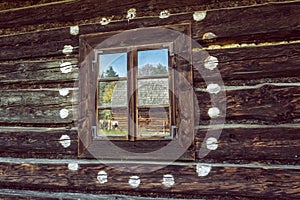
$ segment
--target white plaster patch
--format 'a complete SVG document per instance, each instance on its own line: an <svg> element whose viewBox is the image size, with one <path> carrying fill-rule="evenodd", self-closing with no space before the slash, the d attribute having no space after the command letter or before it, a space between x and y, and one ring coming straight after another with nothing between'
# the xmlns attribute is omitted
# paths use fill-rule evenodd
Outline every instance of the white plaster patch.
<svg viewBox="0 0 300 200"><path fill-rule="evenodd" d="M209 137L206 141L206 145L207 149L212 150L216 150L218 147L218 140L217 139L213 137Z"/></svg>
<svg viewBox="0 0 300 200"><path fill-rule="evenodd" d="M221 91L221 87L217 84L209 84L206 89L206 91L212 94L216 94L220 92Z"/></svg>
<svg viewBox="0 0 300 200"><path fill-rule="evenodd" d="M62 51L62 53L68 55L72 53L74 48L72 47L74 46L69 45L65 45Z"/></svg>
<svg viewBox="0 0 300 200"><path fill-rule="evenodd" d="M136 16L136 9L134 8L132 8L127 11L127 15L126 18L129 20L134 19Z"/></svg>
<svg viewBox="0 0 300 200"><path fill-rule="evenodd" d="M72 171L76 171L80 168L79 167L78 163L69 163L68 165L68 169Z"/></svg>
<svg viewBox="0 0 300 200"><path fill-rule="evenodd" d="M70 29L70 34L73 35L78 35L79 33L79 26L77 25L75 26L71 26Z"/></svg>
<svg viewBox="0 0 300 200"><path fill-rule="evenodd" d="M212 167L210 166L212 165L206 164L197 164L196 169L197 174L198 172L198 176L202 176L200 177L207 176L210 172Z"/></svg>
<svg viewBox="0 0 300 200"><path fill-rule="evenodd" d="M101 25L106 25L110 23L111 19L103 18L102 18L100 22Z"/></svg>
<svg viewBox="0 0 300 200"><path fill-rule="evenodd" d="M159 18L164 19L169 17L170 16L170 12L167 10L162 11L160 13Z"/></svg>
<svg viewBox="0 0 300 200"><path fill-rule="evenodd" d="M70 62L62 62L64 63L60 64L60 69L62 73L68 73L72 72L72 63Z"/></svg>
<svg viewBox="0 0 300 200"><path fill-rule="evenodd" d="M136 188L140 185L141 181L139 177L140 176L131 176L129 179L128 183L130 184L132 188Z"/></svg>
<svg viewBox="0 0 300 200"><path fill-rule="evenodd" d="M206 58L204 62L204 66L206 69L213 70L217 67L218 63L218 59L217 58L213 56L210 56Z"/></svg>
<svg viewBox="0 0 300 200"><path fill-rule="evenodd" d="M167 187L169 188L173 186L175 184L175 180L173 176L174 175L168 174L164 175L163 174L163 179L162 184Z"/></svg>
<svg viewBox="0 0 300 200"><path fill-rule="evenodd" d="M208 33L203 34L202 38L203 40L207 40L217 38L217 34L216 36L215 34L211 32L206 32Z"/></svg>
<svg viewBox="0 0 300 200"><path fill-rule="evenodd" d="M198 12L194 12L193 17L194 20L197 21L203 21L201 20L205 19L206 15L206 11L196 11Z"/></svg>
<svg viewBox="0 0 300 200"><path fill-rule="evenodd" d="M60 137L60 141L59 141L61 145L65 148L69 147L71 145L71 141L69 136L67 135L63 135Z"/></svg>
<svg viewBox="0 0 300 200"><path fill-rule="evenodd" d="M59 89L59 94L62 96L67 96L69 93L69 89L67 88L61 88L63 89Z"/></svg>
<svg viewBox="0 0 300 200"><path fill-rule="evenodd" d="M208 114L210 118L216 118L220 116L220 110L216 107L211 107L213 108L209 108L208 113Z"/></svg>
<svg viewBox="0 0 300 200"><path fill-rule="evenodd" d="M67 118L69 114L69 111L66 109L61 109L60 112L60 117L63 119Z"/></svg>
<svg viewBox="0 0 300 200"><path fill-rule="evenodd" d="M108 175L105 171L101 170L103 171L99 171L97 176L97 180L98 180L100 184L104 184L104 183L108 182Z"/></svg>

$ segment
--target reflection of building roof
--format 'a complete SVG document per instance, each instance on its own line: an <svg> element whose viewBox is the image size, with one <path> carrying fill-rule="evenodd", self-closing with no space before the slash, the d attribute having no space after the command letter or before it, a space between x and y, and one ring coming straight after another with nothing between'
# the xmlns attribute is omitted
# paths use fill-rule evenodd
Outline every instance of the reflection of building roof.
<svg viewBox="0 0 300 200"><path fill-rule="evenodd" d="M139 80L138 83L138 105L140 106L153 105L158 105L169 104L169 100L168 79L166 78L162 79L149 79ZM118 81L113 93L112 98L112 106L127 106L127 82L125 81Z"/></svg>

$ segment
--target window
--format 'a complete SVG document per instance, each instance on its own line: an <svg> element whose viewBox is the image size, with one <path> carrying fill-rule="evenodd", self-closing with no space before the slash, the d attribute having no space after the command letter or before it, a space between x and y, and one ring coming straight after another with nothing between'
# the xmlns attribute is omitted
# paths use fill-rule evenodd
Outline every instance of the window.
<svg viewBox="0 0 300 200"><path fill-rule="evenodd" d="M141 29L139 34L135 35L129 32L113 32L85 35L80 37L80 60L79 83L79 157L94 157L104 159L153 159L168 160L178 149L185 150L180 159L194 160L193 143L193 103L187 83L192 85L192 72L190 62L175 53L174 49L180 50L180 45L188 43L188 39L180 37L182 33L190 36L190 25L186 24L159 29L149 28ZM171 151L153 155L149 152L155 151L160 152L164 147L175 146ZM128 156L114 150L115 147L134 154ZM166 34L161 33L166 30L177 30ZM184 51L189 54L190 49ZM190 143L185 146L186 141Z"/></svg>
<svg viewBox="0 0 300 200"><path fill-rule="evenodd" d="M141 140L155 140L172 139L174 135L174 128L175 124L172 117L173 99L172 90L168 89L173 87L172 68L172 59L169 48L170 44L158 45L156 47L152 46L147 48L143 47L137 47L129 49L113 50L111 49L107 51L103 50L96 54L97 60L97 68L99 68L97 99L98 105L98 116L95 134L98 139L123 140L128 140L132 141Z"/></svg>

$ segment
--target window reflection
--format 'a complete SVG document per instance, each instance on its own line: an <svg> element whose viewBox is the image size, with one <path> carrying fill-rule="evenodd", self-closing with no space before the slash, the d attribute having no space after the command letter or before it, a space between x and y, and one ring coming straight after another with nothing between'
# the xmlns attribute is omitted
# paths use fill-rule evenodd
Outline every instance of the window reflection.
<svg viewBox="0 0 300 200"><path fill-rule="evenodd" d="M104 78L123 77L127 77L127 53L114 53L112 54L100 54L99 57L100 63L100 67L99 74L100 78Z"/></svg>
<svg viewBox="0 0 300 200"><path fill-rule="evenodd" d="M138 75L141 76L149 76L164 75L168 75L168 49L160 49L156 50L151 50L139 51L138 54Z"/></svg>

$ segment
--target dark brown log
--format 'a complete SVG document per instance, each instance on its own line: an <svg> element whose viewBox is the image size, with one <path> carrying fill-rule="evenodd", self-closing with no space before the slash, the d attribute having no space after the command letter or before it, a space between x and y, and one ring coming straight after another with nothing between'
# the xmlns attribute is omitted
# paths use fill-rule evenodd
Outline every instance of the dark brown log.
<svg viewBox="0 0 300 200"><path fill-rule="evenodd" d="M78 43L79 37L70 34L70 28L61 28L53 30L39 31L34 32L10 36L1 36L0 39L1 52L0 53L0 60L2 61L6 60L25 59L23 58L31 59L39 57L46 57L48 58L60 56L65 56L62 51L65 45L71 45L74 47L78 47ZM73 54L78 54L78 49L75 48Z"/></svg>
<svg viewBox="0 0 300 200"><path fill-rule="evenodd" d="M196 137L196 158L201 161L213 161L222 162L220 161L235 163L249 163L254 162L279 164L285 164L300 165L300 158L299 154L300 148L299 139L300 141L299 127L293 128L293 125L286 126L286 128L273 126L266 127L260 126L256 126L256 128L252 128L250 124L248 128L245 128L246 125L232 125L232 127L223 129L218 142L218 146L217 150L210 151L208 155L203 158L199 159L199 152L206 134L214 135L214 133L219 129L213 130L208 134L207 129L198 129Z"/></svg>
<svg viewBox="0 0 300 200"><path fill-rule="evenodd" d="M228 10L226 9L213 12L208 12L205 19L194 26L193 34L193 38L199 38L199 42L206 46L206 41L202 42L203 33L212 32L217 36L217 39L208 40L208 43L215 41L219 44L225 43L240 42L240 43L252 41L253 42L259 42L267 39L267 41L284 40L289 39L287 40L299 39L300 23L300 12L299 14L300 5L299 1L294 3L282 4L274 4L263 6L258 6Z"/></svg>
<svg viewBox="0 0 300 200"><path fill-rule="evenodd" d="M199 10L204 10L231 7L252 5L270 2L279 2L276 0L249 1L251 0L235 1L230 0L222 1L218 0L198 3L200 1L192 0L182 2L178 0L166 3L162 0L158 1L148 2L131 0L122 2L116 1L106 1L91 0L83 2L67 2L63 4L51 5L47 6L16 10L16 11L5 11L0 13L0 26L6 29L5 33L9 33L12 31L19 31L23 30L30 31L37 29L36 23L40 29L59 27L76 24L99 22L102 17L106 17L115 16L114 19L125 19L128 10L133 7L137 9L137 17L148 16L158 16L161 11L166 9L172 13L176 13Z"/></svg>
<svg viewBox="0 0 300 200"><path fill-rule="evenodd" d="M62 60L54 59L55 60L48 59L50 60L26 61L8 62L4 62L0 63L0 89L9 89L36 88L51 87L58 88L67 87L71 87L71 88L75 86L75 81L78 77L77 59L60 59ZM60 69L60 65L62 61L66 62L70 62L73 64L72 68L72 72L68 73L62 73Z"/></svg>
<svg viewBox="0 0 300 200"><path fill-rule="evenodd" d="M15 0L13 1L4 1L0 3L0 10L2 11L10 9L25 9L31 6L41 6L41 4L52 3L50 2L55 2L58 0L25 0L27 1L21 0Z"/></svg>
<svg viewBox="0 0 300 200"><path fill-rule="evenodd" d="M47 124L50 126L63 126L74 121L73 116L72 110L76 110L75 106L76 104L76 97L72 95L73 93L71 89L70 93L66 96L61 96L58 89L38 89L36 90L1 90L0 93L1 94L0 101L1 104L0 109L0 124L3 125L8 124L6 125L36 124L39 126L43 126ZM64 119L60 118L60 110L64 108L69 110L69 116Z"/></svg>
<svg viewBox="0 0 300 200"><path fill-rule="evenodd" d="M269 46L242 48L222 49L216 50L210 50L206 52L197 52L193 54L197 55L199 59L195 59L194 68L194 79L195 87L205 86L204 80L217 81L218 79L217 73L205 73L203 66L204 60L207 55L206 53L217 58L219 62L217 67L226 86L227 85L252 85L269 82L300 82L300 58L299 43L295 44L292 44ZM198 55L204 55L202 57Z"/></svg>
<svg viewBox="0 0 300 200"><path fill-rule="evenodd" d="M272 41L293 40L299 39L300 32L299 27L299 21L300 17L298 12L300 3L286 3L257 6L245 8L237 8L225 10L215 10L208 12L206 17L203 21L195 22L192 17L193 11L187 14L173 15L166 19L152 18L141 18L135 19L129 22L126 20L111 23L105 26L100 25L98 22L93 24L80 26L80 35L84 34L134 29L144 27L157 26L193 22L193 31L192 29L193 38L203 45L232 43ZM10 36L4 36L0 37L1 52L0 53L0 60L7 60L42 57L57 56L62 56L62 50L65 45L71 45L78 48L78 36L71 35L69 28L58 28L58 29L33 32ZM202 35L207 32L214 32L219 38L215 40L202 41ZM264 20L257 24L257 18L264 19L266 15L269 20ZM54 17L48 12L43 12L48 16ZM12 21L5 19L5 24ZM75 49L74 54L78 54L78 49ZM67 20L69 17L63 17L62 20ZM93 6L95 8L102 8L102 6ZM90 5L88 3L79 7ZM58 13L64 13L56 10L54 11ZM75 14L79 10L76 6L76 10ZM37 18L33 18L37 24ZM55 7L56 5L46 7ZM73 8L67 8L66 11ZM59 9L64 8L62 5ZM34 13L35 17L38 14ZM43 9L36 9L39 11Z"/></svg>
<svg viewBox="0 0 300 200"><path fill-rule="evenodd" d="M99 164L79 164L79 171L73 171L68 170L67 164L29 164L0 163L1 175L0 184L1 188L32 190L43 188L43 191L60 192L60 191L69 192L104 193L114 193L118 194L127 193L144 196L149 196L153 193L159 192L162 196L182 194L203 196L218 195L241 197L271 198L282 199L295 199L299 198L300 171L296 168L281 168L271 166L265 167L257 167L226 165L213 166L209 174L204 177L198 177L196 171L195 165L177 166L173 164L162 169L163 165L123 164L110 164L107 166ZM165 187L162 183L163 175L171 173L174 177L176 183L170 188ZM141 182L138 188L134 189L128 184L128 179L134 175L139 175ZM100 170L105 170L108 175L108 182L104 184L100 184L97 179L97 175ZM151 173L138 173L149 168L157 170ZM121 170L131 170L129 172Z"/></svg>
<svg viewBox="0 0 300 200"><path fill-rule="evenodd" d="M39 158L77 158L77 147L78 143L77 138L77 131L70 128L72 127L60 128L33 128L15 127L13 128L1 127L0 136L0 157L24 157L28 158L32 157ZM62 135L66 135L70 136L71 144L69 147L65 148L59 143Z"/></svg>
<svg viewBox="0 0 300 200"><path fill-rule="evenodd" d="M199 159L199 150L207 133L207 129L198 129L196 136L196 148L189 148L181 159L186 160L195 159L188 156L196 153L196 159L201 162L219 162L224 161L234 163L250 163L255 162L271 164L299 164L299 151L300 147L298 143L300 138L298 134L299 128L287 125L284 127L271 127L257 126L253 128L250 124L247 129L242 125L232 125L232 127L224 128L221 134L217 150L213 151L203 158ZM78 139L77 132L69 127L57 129L45 128L9 128L1 127L0 138L0 157L21 157L28 158L32 157L39 158L77 158L77 153ZM155 150L155 146L146 143L142 141L127 143L119 141L114 141L110 146L115 145L125 150L136 151L140 148L140 153L150 152ZM65 149L59 142L60 137L65 134L70 136L71 140L71 146ZM162 149L167 143L161 140ZM102 151L100 147L95 147Z"/></svg>
<svg viewBox="0 0 300 200"><path fill-rule="evenodd" d="M212 94L212 99L219 104L224 103L228 104L226 110L221 110L221 116L226 115L226 121L232 123L233 121L237 122L248 121L248 123L282 124L285 123L298 123L300 118L299 106L300 98L299 99L300 91L300 86L285 86L264 85L248 89L226 90L226 99L220 99L217 94ZM208 120L209 118L207 113L208 109L212 107L210 95L206 92L198 91L196 93L198 98L201 120ZM200 119L200 124L203 124Z"/></svg>

